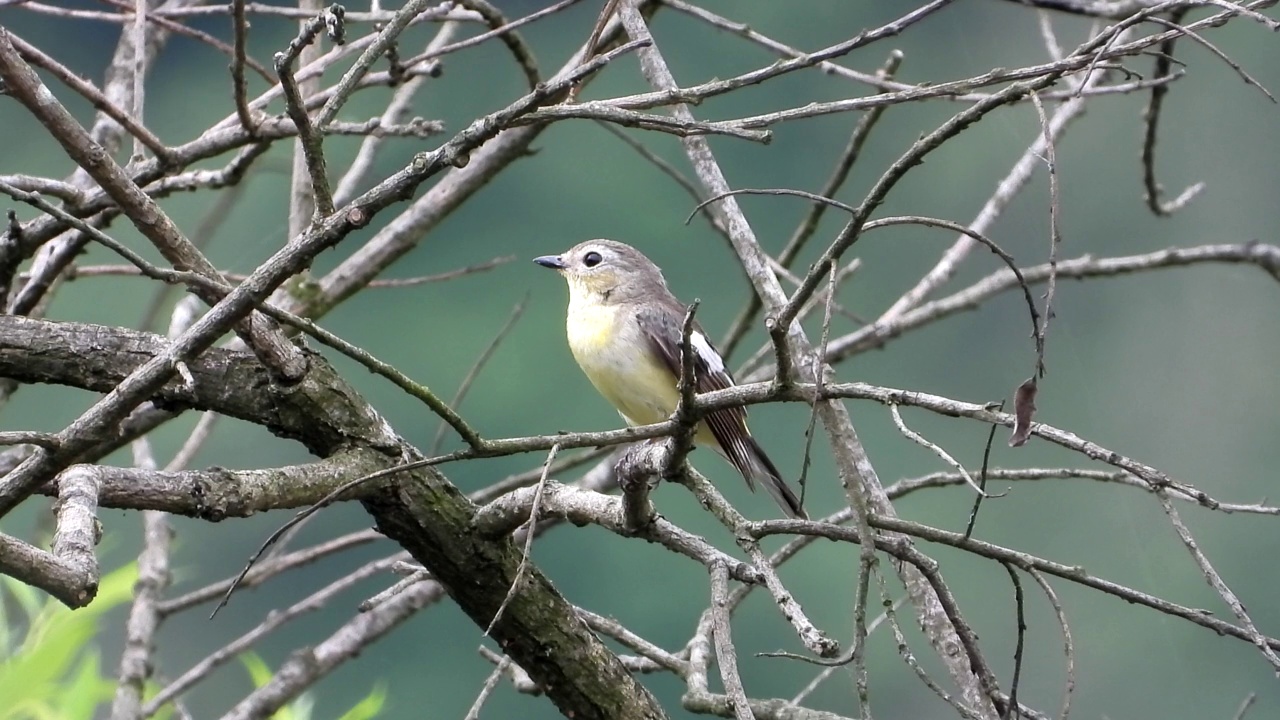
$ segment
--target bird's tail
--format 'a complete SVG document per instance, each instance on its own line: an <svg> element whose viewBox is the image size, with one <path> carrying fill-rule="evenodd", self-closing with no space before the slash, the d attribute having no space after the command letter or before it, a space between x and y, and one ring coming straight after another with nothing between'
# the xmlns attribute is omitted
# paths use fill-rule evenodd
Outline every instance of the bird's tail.
<svg viewBox="0 0 1280 720"><path fill-rule="evenodd" d="M734 452L730 453L730 460L745 478L749 486L754 489L754 480L759 482L789 517L800 519L809 519L799 499L783 479L779 471L753 437L743 434L742 443L734 443Z"/></svg>

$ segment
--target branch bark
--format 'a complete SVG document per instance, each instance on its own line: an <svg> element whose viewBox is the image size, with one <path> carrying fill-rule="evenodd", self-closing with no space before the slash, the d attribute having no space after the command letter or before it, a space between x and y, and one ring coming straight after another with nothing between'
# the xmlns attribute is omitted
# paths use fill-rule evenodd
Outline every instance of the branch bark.
<svg viewBox="0 0 1280 720"><path fill-rule="evenodd" d="M247 353L211 348L188 363L195 383L170 380L155 391L159 400L230 414L304 443L313 453L328 459L358 447L375 470L422 458L320 357L310 357L310 370L300 382L285 389L267 381L266 371ZM647 720L666 717L660 705L577 616L573 607L534 566L528 565L522 583L490 633L508 655L537 682L562 712L576 718ZM507 537L487 538L473 526L477 507L433 467L410 470L369 489L365 504L379 530L410 552L480 627L487 626L516 578L521 552ZM57 382L94 390L106 390L168 351L170 344L158 336L123 329L0 316L0 375L31 382ZM0 563L7 563L7 544L0 544ZM358 477L365 468L351 468L348 477Z"/></svg>

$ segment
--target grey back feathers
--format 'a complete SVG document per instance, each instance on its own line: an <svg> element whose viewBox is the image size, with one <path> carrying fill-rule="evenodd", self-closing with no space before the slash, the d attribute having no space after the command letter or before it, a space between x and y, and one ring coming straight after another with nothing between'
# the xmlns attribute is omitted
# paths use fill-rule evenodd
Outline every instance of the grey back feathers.
<svg viewBox="0 0 1280 720"><path fill-rule="evenodd" d="M747 429L745 407L737 406L717 410L707 415L704 421L719 445L717 449L740 472L750 489L755 490L755 481L759 481L782 509L791 517L806 518L801 502L782 478L780 473ZM680 377L682 327L685 310L675 301L671 303L649 304L638 311L636 320L650 344L652 352L660 358L676 378ZM732 387L735 383L719 354L706 338L705 333L695 324L690 340L691 349L694 354L694 377L698 394Z"/></svg>

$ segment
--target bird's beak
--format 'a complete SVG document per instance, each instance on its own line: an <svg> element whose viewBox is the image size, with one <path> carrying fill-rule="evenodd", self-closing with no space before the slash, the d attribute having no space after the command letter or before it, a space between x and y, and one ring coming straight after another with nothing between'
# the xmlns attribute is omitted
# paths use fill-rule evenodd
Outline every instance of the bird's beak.
<svg viewBox="0 0 1280 720"><path fill-rule="evenodd" d="M563 270L568 266L559 256L549 255L535 258L533 262L541 266L557 270Z"/></svg>

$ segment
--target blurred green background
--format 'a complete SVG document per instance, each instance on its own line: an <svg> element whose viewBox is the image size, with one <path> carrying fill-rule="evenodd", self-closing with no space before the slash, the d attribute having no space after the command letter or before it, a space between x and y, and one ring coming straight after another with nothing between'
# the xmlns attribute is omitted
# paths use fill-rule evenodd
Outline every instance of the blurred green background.
<svg viewBox="0 0 1280 720"><path fill-rule="evenodd" d="M660 264L682 299L702 298L699 320L718 338L750 294L728 248L700 219L684 225L693 203L672 182L595 124L572 120L549 128L534 145L538 152L516 164L433 232L386 276L430 275L513 252L518 261L446 284L365 291L322 320L324 325L448 397L516 305L528 296L529 308L475 385L461 412L487 437L612 428L619 421L572 364L561 328L566 293L559 279L527 261L594 236L634 243ZM1280 459L1280 287L1254 266L1206 266L1059 286L1037 418L1157 467L1225 501L1250 502L1273 496ZM1280 217L1280 116L1275 105L1202 47L1184 40L1177 55L1189 68L1166 102L1157 166L1169 198L1199 180L1206 191L1175 218L1154 218L1143 205L1139 156L1143 95L1098 97L1057 147L1062 198L1063 257L1124 255L1206 243L1273 242ZM1058 580L1077 648L1075 718L1229 718L1247 693L1259 694L1251 717L1280 717L1276 677L1250 645ZM1228 618L1152 497L1131 489L1074 481L1024 483L984 507L975 536L1073 565L1148 592ZM560 528L536 542L533 558L568 598L674 650L687 640L708 597L704 569L594 528ZM841 365L838 378L927 391L977 403L1006 398L1033 367L1024 306L1008 294ZM388 684L387 718L463 717L492 666L475 654L483 632L446 602L430 608L332 675L316 691L316 718L335 717L383 678ZM872 72L895 47L905 53L900 80L938 81L1046 61L1035 12L1011 2L959 2L899 36L846 57L848 66ZM901 183L880 211L969 221L1040 128L1032 107L1002 108L933 154ZM305 568L263 588L241 592L213 622L197 610L166 624L159 635L158 673L171 678L263 617L396 547L386 542ZM769 146L716 137L711 142L733 187L820 188L857 116L836 115L777 126ZM1266 633L1280 634L1279 531L1273 518L1183 509L1202 547ZM225 57L187 38L175 37L148 81L146 121L163 140L177 145L233 111ZM224 270L247 273L285 241L290 143L279 143L248 179L248 191L220 227L207 253ZM800 48L822 48L903 13L907 3L719 1L704 5ZM523 80L502 46L492 42L445 58L444 75L420 94L415 112L456 129L518 97ZM854 248L865 264L839 297L847 309L869 319L887 307L953 240L951 233L909 227L871 233ZM1007 690L1011 673L1015 626L1011 585L1000 566L924 544L936 557ZM177 519L174 595L235 572L286 513L214 524ZM755 45L664 9L653 23L655 37L682 84L735 74L773 61ZM751 695L791 697L814 675L812 666L752 653L802 648L764 594L756 594L734 618L744 680ZM847 643L858 549L821 544L784 570L784 578L819 625ZM118 39L115 25L54 19L8 8L0 21L96 82ZM963 105L937 100L889 108L839 199L855 203L891 160ZM812 70L708 101L694 109L699 118L720 119L868 93L868 89ZM1062 641L1047 603L1026 579L1029 630L1020 699L1048 713L1057 710L1065 680ZM138 278L79 279L62 287L48 315L58 319L134 326L154 288ZM949 709L911 676L883 629L870 639L871 698L879 718L949 717ZM989 234L1025 266L1044 261L1048 248L1048 181L1042 168ZM0 101L2 172L65 176L72 164L24 110ZM854 403L849 407L883 481L947 469L897 433L884 407ZM245 423L223 420L196 465L265 467L307 461L304 450ZM90 394L50 386L20 389L0 418L0 429L58 430L94 401ZM317 643L354 614L356 604L394 581L382 576L270 637L258 650L274 667L298 647ZM426 408L342 358L333 359L404 436L426 449L439 424ZM1266 86L1280 90L1280 45L1261 25L1239 20L1206 35ZM524 33L549 76L587 36L601 3L591 1L528 27ZM786 473L799 473L807 413L800 405L753 409L754 431ZM905 408L905 420L972 468L980 462L986 427ZM966 521L972 493L958 489L914 494L897 505L903 517L958 531ZM742 203L763 245L777 252L806 208L795 198L745 198ZM251 688L246 672L233 663L185 698L196 718L214 717ZM729 550L733 543L680 488L664 487L655 495L661 513ZM104 568L132 560L140 544L139 515L104 509ZM1097 466L1040 440L1011 451L1000 432L993 466ZM543 460L532 455L447 466L448 477L466 492ZM750 517L775 516L768 497L749 495L728 465L699 452L694 459ZM319 541L371 524L357 506L326 509L293 546ZM806 503L814 514L833 511L842 498L826 449L818 449ZM484 717L557 718L549 701L518 696L503 683ZM583 97L602 98L645 89L634 58L625 58L588 87ZM292 24L260 17L253 22L250 51L265 61L293 35ZM852 677L841 670L813 698L818 707L856 714ZM212 194L168 198L162 204L188 232L204 219ZM375 176L389 174L434 142L392 140L379 159ZM37 499L4 521L4 531L29 537L49 506ZM164 427L153 438L163 463L194 425L194 414ZM389 89L359 94L341 116L355 121L379 113ZM656 152L687 169L676 138L629 131ZM1066 49L1082 41L1089 22L1056 14L1052 20ZM669 676L643 678L677 718L680 684ZM975 253L951 291L1000 267L988 253ZM358 143L335 137L326 144L334 173L347 167ZM373 233L370 228L317 260L317 273L332 267ZM109 671L119 656L123 613L101 639ZM904 612L915 654L940 678L943 674ZM804 260L811 260L844 220L831 213ZM87 123L92 109L55 82L53 91ZM225 39L230 20L206 17L192 25ZM142 252L148 245L120 221L111 232ZM407 54L423 46L431 28L417 28L401 44ZM546 2L498 2L513 18ZM117 262L95 247L83 263ZM835 333L854 329L850 319L836 319ZM1147 58L1128 65L1149 73Z"/></svg>

